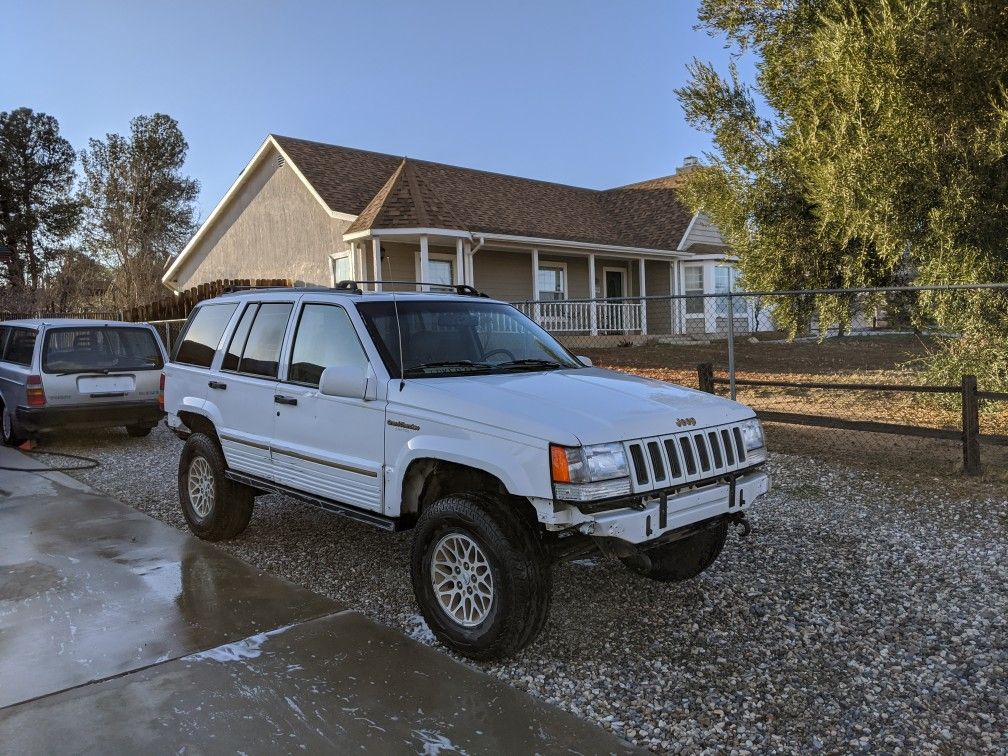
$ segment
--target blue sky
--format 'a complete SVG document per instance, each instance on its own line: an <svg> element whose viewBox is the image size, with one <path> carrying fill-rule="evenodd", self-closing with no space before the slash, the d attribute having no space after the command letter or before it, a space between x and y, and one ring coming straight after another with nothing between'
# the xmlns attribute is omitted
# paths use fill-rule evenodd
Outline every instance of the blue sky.
<svg viewBox="0 0 1008 756"><path fill-rule="evenodd" d="M24 105L58 117L65 137L79 150L91 136L125 131L132 115L162 111L177 118L190 145L186 171L201 182L200 212L206 216L269 132L597 188L609 187L673 172L685 154L699 154L710 146L708 137L687 127L672 89L686 81L686 64L695 56L728 66L722 43L695 29L695 0L500 2L446 1L246 2L182 1L167 3L97 0L69 2L6 2L3 40L0 44L0 111Z"/></svg>

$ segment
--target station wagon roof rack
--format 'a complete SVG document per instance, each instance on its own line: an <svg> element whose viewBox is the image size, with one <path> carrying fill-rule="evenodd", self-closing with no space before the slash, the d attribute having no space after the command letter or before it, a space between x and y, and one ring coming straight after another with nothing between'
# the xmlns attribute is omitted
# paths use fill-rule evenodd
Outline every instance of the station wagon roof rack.
<svg viewBox="0 0 1008 756"><path fill-rule="evenodd" d="M487 294L481 292L471 286L463 284L449 284L430 282L398 280L389 280L343 280L337 283L334 289L342 291L348 291L363 294L360 284L391 284L432 287L443 290L450 290L459 295L488 298Z"/></svg>
<svg viewBox="0 0 1008 756"><path fill-rule="evenodd" d="M249 291L272 292L311 291L324 291L329 290L328 287L301 284L292 286L260 285L233 285L225 287L221 292L221 295L240 293Z"/></svg>

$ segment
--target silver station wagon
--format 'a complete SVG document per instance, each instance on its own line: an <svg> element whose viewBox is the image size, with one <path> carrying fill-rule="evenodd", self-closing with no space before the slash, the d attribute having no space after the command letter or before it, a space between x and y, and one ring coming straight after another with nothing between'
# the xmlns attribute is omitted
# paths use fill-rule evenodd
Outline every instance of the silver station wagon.
<svg viewBox="0 0 1008 756"><path fill-rule="evenodd" d="M110 321L54 319L0 321L0 416L2 420L2 441L12 446L43 433L67 428L124 426L131 436L146 436L163 416L159 395L165 352L157 333L150 325Z"/></svg>

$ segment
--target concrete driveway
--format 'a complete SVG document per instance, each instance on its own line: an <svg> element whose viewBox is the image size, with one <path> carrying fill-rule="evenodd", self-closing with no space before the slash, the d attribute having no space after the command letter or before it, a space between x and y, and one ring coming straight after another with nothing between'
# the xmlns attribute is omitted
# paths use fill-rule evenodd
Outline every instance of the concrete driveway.
<svg viewBox="0 0 1008 756"><path fill-rule="evenodd" d="M64 474L0 471L0 751L14 753L90 752L201 753L339 751L362 748L384 753L626 753L632 748L596 727L533 699L496 680L327 599L261 572L217 549L91 490ZM0 447L0 466L35 467L37 459Z"/></svg>

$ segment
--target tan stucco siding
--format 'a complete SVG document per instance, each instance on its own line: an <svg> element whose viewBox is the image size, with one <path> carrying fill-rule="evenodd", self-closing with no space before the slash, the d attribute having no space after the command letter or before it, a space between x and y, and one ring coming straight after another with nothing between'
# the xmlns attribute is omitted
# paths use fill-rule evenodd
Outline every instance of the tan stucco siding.
<svg viewBox="0 0 1008 756"><path fill-rule="evenodd" d="M332 218L313 196L288 165L277 166L275 155L267 155L193 250L174 278L179 290L218 279L286 278L326 286L331 284L330 255L347 249L341 237L351 222Z"/></svg>

